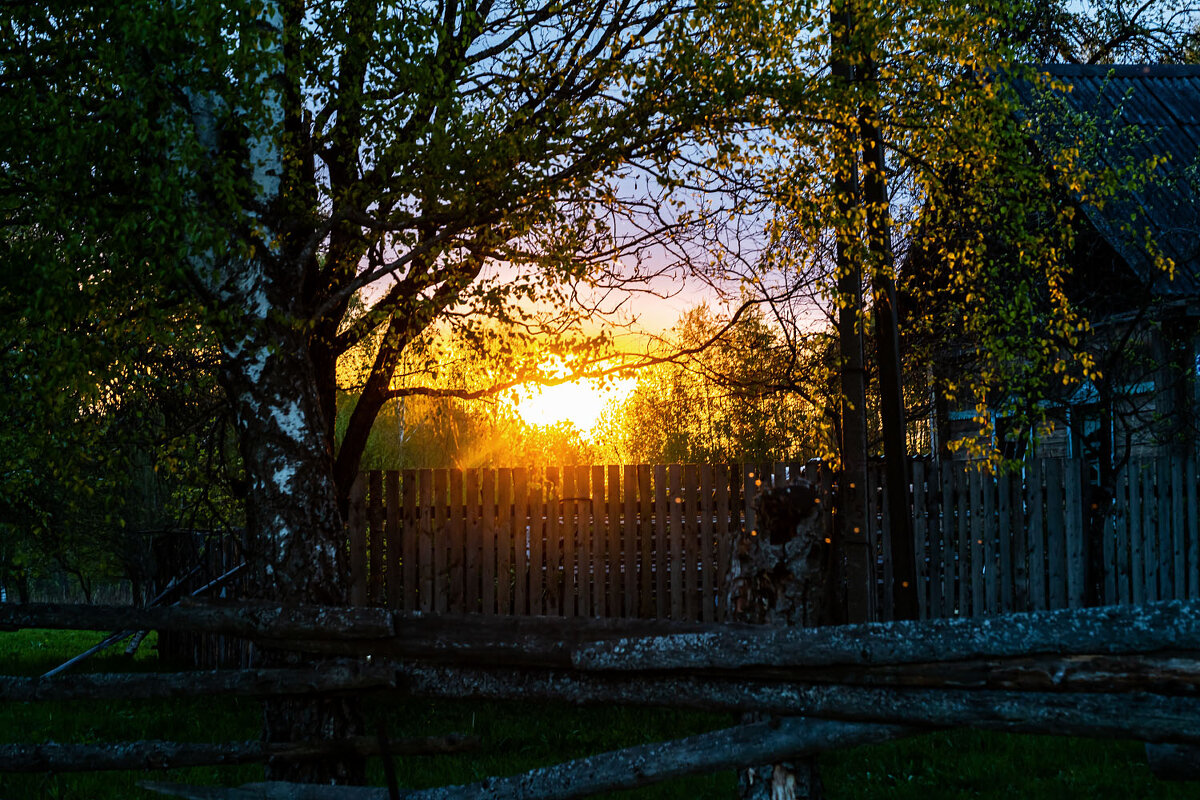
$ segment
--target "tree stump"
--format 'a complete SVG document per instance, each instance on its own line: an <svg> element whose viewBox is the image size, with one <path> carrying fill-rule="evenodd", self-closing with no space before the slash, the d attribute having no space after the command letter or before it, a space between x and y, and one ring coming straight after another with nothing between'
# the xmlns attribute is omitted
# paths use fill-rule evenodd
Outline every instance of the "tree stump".
<svg viewBox="0 0 1200 800"><path fill-rule="evenodd" d="M831 546L825 540L817 486L801 479L788 486L764 490L755 500L757 529L739 533L734 542L726 600L730 621L781 626L814 626L828 623L833 604L829 599L833 590ZM817 800L823 796L815 756L776 764L747 767L739 770L739 796L745 800ZM763 715L746 715L745 722L763 720Z"/></svg>

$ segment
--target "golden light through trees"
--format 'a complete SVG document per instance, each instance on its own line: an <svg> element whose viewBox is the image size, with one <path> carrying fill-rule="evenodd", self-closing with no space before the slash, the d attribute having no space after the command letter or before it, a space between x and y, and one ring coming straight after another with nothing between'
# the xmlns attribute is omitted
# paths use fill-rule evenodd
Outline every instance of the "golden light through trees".
<svg viewBox="0 0 1200 800"><path fill-rule="evenodd" d="M519 390L513 407L522 420L531 425L548 426L567 421L583 434L588 434L595 426L603 410L612 402L622 400L631 393L636 384L636 379L621 379L602 382L592 379L580 379L571 382L545 387L529 387Z"/></svg>

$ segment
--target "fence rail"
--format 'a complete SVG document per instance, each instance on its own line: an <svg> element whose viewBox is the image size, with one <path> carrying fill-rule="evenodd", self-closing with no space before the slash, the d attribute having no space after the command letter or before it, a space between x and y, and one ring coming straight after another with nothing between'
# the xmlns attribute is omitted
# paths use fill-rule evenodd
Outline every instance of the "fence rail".
<svg viewBox="0 0 1200 800"><path fill-rule="evenodd" d="M355 603L436 612L724 621L724 581L736 533L754 530L753 499L760 489L803 475L820 485L830 539L835 535L837 486L829 472L811 464L575 466L562 468L374 471L363 474L352 499L350 549ZM1132 461L1119 475L1110 511L1094 518L1090 504L1103 502L1085 479L1078 459L1047 459L1031 462L1023 473L994 475L962 462L913 462L909 495L918 565L920 615L924 618L993 615L1001 612L1080 607L1087 601L1089 580L1098 603L1111 604L1200 597L1200 487L1195 456ZM882 468L869 469L867 534L875 553L876 618L891 619L889 532Z"/></svg>

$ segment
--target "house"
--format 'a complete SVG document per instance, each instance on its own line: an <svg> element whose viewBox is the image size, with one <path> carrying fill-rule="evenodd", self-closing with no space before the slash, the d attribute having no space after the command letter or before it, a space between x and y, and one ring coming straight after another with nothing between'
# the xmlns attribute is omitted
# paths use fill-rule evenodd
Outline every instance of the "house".
<svg viewBox="0 0 1200 800"><path fill-rule="evenodd" d="M1030 146L1047 163L1069 151L1089 160L1090 169L1118 174L1132 165L1157 162L1152 180L1094 203L1063 193L1077 210L1071 277L1065 289L1073 304L1081 308L1093 328L1084 344L1096 358L1102 377L1072 387L1043 405L1055 431L1036 439L1036 455L1081 457L1098 471L1110 472L1130 458L1196 448L1200 404L1200 66L1095 66L1053 65L1038 69L1051 79L1048 90L1023 81L1016 86L1024 111L1039 122ZM949 454L948 442L979 434L975 411L934 400L930 424L935 439L933 452ZM1006 436L1006 419L993 415L996 445L1010 457L1029 456L1029 436ZM951 354L934 369L969 369L968 360Z"/></svg>

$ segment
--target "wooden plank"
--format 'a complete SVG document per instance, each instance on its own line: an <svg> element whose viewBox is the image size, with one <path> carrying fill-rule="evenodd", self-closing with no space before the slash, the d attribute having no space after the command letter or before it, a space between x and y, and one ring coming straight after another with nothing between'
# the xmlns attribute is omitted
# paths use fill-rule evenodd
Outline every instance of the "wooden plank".
<svg viewBox="0 0 1200 800"><path fill-rule="evenodd" d="M1046 517L1048 600L1051 608L1065 608L1067 604L1066 557L1066 546L1063 489L1063 459L1049 459L1046 463L1045 513Z"/></svg>
<svg viewBox="0 0 1200 800"><path fill-rule="evenodd" d="M1105 510L1101 560L1104 572L1102 587L1103 595L1101 605L1118 604L1117 580L1118 568L1117 562L1116 537L1117 531L1114 509L1119 508L1119 500L1114 496L1111 506ZM1114 494L1118 486L1114 485Z"/></svg>
<svg viewBox="0 0 1200 800"><path fill-rule="evenodd" d="M937 501L939 505L938 534L939 538L937 555L941 572L939 617L954 617L957 605L955 599L955 535L956 527L955 512L956 504L954 489L954 467L951 461L947 460L939 464Z"/></svg>
<svg viewBox="0 0 1200 800"><path fill-rule="evenodd" d="M1171 479L1169 474L1170 462L1166 457L1158 457L1156 461L1156 529L1158 548L1158 557L1157 572L1159 591L1158 600L1174 599L1174 573L1172 561L1173 545L1173 537L1170 496Z"/></svg>
<svg viewBox="0 0 1200 800"><path fill-rule="evenodd" d="M544 540L545 534L543 488L539 482L531 481L528 493L528 538L529 556L528 573L529 577L528 614L541 616L545 614L544 595Z"/></svg>
<svg viewBox="0 0 1200 800"><path fill-rule="evenodd" d="M920 619L929 619L931 614L930 581L930 568L932 561L930 555L926 498L926 463L917 459L911 463L912 485L913 532L913 546L917 561L918 597L918 613Z"/></svg>
<svg viewBox="0 0 1200 800"><path fill-rule="evenodd" d="M1013 536L1012 537L1012 587L1013 593L1012 604L1013 610L1023 612L1029 610L1029 574L1028 570L1029 548L1029 540L1027 528L1027 518L1025 480L1026 467L1022 472L1013 474L1010 486L1011 499L1010 508Z"/></svg>
<svg viewBox="0 0 1200 800"><path fill-rule="evenodd" d="M962 463L957 463L953 474L955 490L955 530L957 594L956 608L958 616L971 616L971 606L970 541L971 543L969 476L968 468Z"/></svg>
<svg viewBox="0 0 1200 800"><path fill-rule="evenodd" d="M968 495L970 530L970 562L968 574L971 582L970 601L970 614L974 616L982 615L986 610L985 580L984 539L985 533L983 499L983 474L980 469L973 465L969 468L968 483Z"/></svg>
<svg viewBox="0 0 1200 800"><path fill-rule="evenodd" d="M669 603L669 532L668 520L671 504L668 487L667 468L663 465L655 465L653 469L655 540L654 565L655 583L655 615L657 619L668 619L670 610Z"/></svg>
<svg viewBox="0 0 1200 800"><path fill-rule="evenodd" d="M481 555L481 612L485 614L495 614L497 610L497 543L498 531L497 514L497 471L493 469L484 469L480 473L481 493L481 517L480 521Z"/></svg>
<svg viewBox="0 0 1200 800"><path fill-rule="evenodd" d="M398 610L404 609L404 592L406 584L402 575L402 560L403 530L401 526L402 510L402 502L400 490L400 474L398 470L388 470L385 474L385 497L386 511L385 528L386 576L387 607Z"/></svg>
<svg viewBox="0 0 1200 800"><path fill-rule="evenodd" d="M350 554L350 600L352 605L358 606L366 605L368 596L367 573L367 555L365 497L367 483L364 475L360 472L352 485L349 495L349 504L347 526Z"/></svg>
<svg viewBox="0 0 1200 800"><path fill-rule="evenodd" d="M1172 534L1172 550L1173 584L1172 599L1187 599L1187 561L1186 506L1184 496L1185 459L1176 455L1168 465L1168 474L1170 478L1170 515Z"/></svg>
<svg viewBox="0 0 1200 800"><path fill-rule="evenodd" d="M698 620L700 612L699 605L700 596L699 563L698 555L699 551L699 485L698 464L688 464L684 466L683 483L684 511L683 543L680 554L683 571L684 616L689 621Z"/></svg>
<svg viewBox="0 0 1200 800"><path fill-rule="evenodd" d="M1014 610L1013 597L1013 565L1012 548L1013 534L1011 502L1013 475L1007 471L997 477L997 518L998 526L997 530L999 558L997 576L999 587L998 612L1006 613Z"/></svg>
<svg viewBox="0 0 1200 800"><path fill-rule="evenodd" d="M700 619L705 622L713 622L716 618L716 600L714 574L716 567L714 559L714 517L715 511L714 474L712 465L701 465L700 470L699 519L700 550Z"/></svg>
<svg viewBox="0 0 1200 800"><path fill-rule="evenodd" d="M407 469L402 472L403 512L403 538L402 547L404 586L405 587L403 609L409 611L420 609L423 594L417 578L418 573L420 530L420 510L417 491L418 487L417 470Z"/></svg>
<svg viewBox="0 0 1200 800"><path fill-rule="evenodd" d="M1129 495L1128 512L1130 557L1130 567L1129 572L1132 604L1139 605L1146 602L1145 559L1143 550L1145 541L1143 530L1145 525L1141 502L1142 484L1142 462L1130 460L1127 471Z"/></svg>
<svg viewBox="0 0 1200 800"><path fill-rule="evenodd" d="M1130 501L1129 466L1127 463L1117 475L1114 501L1115 531L1114 553L1116 602L1124 605L1131 604L1130 527Z"/></svg>
<svg viewBox="0 0 1200 800"><path fill-rule="evenodd" d="M433 469L433 478L434 517L433 521L434 533L434 610L440 613L448 612L451 590L449 582L450 574L450 556L451 538L448 531L449 501L448 495L449 469Z"/></svg>
<svg viewBox="0 0 1200 800"><path fill-rule="evenodd" d="M530 575L529 542L529 491L528 474L526 468L513 468L512 473L513 479L512 544L512 555L513 614L526 615L530 614L528 599L528 584Z"/></svg>
<svg viewBox="0 0 1200 800"><path fill-rule="evenodd" d="M1045 610L1048 605L1047 597L1045 547L1045 500L1044 493L1045 459L1038 459L1030 465L1028 482L1029 548L1029 594L1031 610Z"/></svg>
<svg viewBox="0 0 1200 800"><path fill-rule="evenodd" d="M562 482L562 538L563 582L562 609L565 617L575 617L578 612L578 584L581 560L577 528L577 520L579 504L575 480L577 471L576 466L567 466L563 468Z"/></svg>
<svg viewBox="0 0 1200 800"><path fill-rule="evenodd" d="M426 469L418 472L420 525L419 530L420 585L421 593L421 611L430 612L435 609L435 590L437 583L435 577L435 563L436 539L433 518L433 470Z"/></svg>
<svg viewBox="0 0 1200 800"><path fill-rule="evenodd" d="M465 519L464 538L465 551L464 570L464 602L466 611L473 613L482 612L482 574L481 563L482 539L480 469L472 468L464 472L465 505L464 510Z"/></svg>
<svg viewBox="0 0 1200 800"><path fill-rule="evenodd" d="M873 604L878 613L876 619L890 622L894 617L894 567L891 555L892 550L891 543L890 518L885 492L885 475L881 465L873 464L867 467L867 479L866 498L867 506L865 535L874 561L877 553L882 556L882 567L881 582L871 584L876 587Z"/></svg>
<svg viewBox="0 0 1200 800"><path fill-rule="evenodd" d="M1156 530L1156 518L1157 506L1154 488L1156 465L1154 459L1148 459L1144 462L1141 473L1142 547L1145 598L1148 603L1159 600L1157 581L1157 570L1158 564Z"/></svg>
<svg viewBox="0 0 1200 800"><path fill-rule="evenodd" d="M1193 599L1200 597L1200 485L1197 466L1197 454L1193 450L1188 456L1185 463L1185 476L1188 541L1188 598Z"/></svg>
<svg viewBox="0 0 1200 800"><path fill-rule="evenodd" d="M593 616L592 595L592 587L594 580L592 523L593 513L593 503L590 487L590 468L586 466L576 466L576 494L580 499L577 504L576 533L577 562L578 566L576 590L577 594L577 611L579 616L589 617Z"/></svg>
<svg viewBox="0 0 1200 800"><path fill-rule="evenodd" d="M981 525L982 537L982 578L984 585L984 610L989 615L995 615L998 611L999 585L997 579L997 554L998 550L996 512L996 475L989 469L980 473L980 506L982 513Z"/></svg>
<svg viewBox="0 0 1200 800"><path fill-rule="evenodd" d="M607 616L621 617L624 599L624 581L621 571L622 564L621 525L622 496L621 487L621 470L619 465L609 465L607 469L606 515L607 541L605 565L607 577Z"/></svg>
<svg viewBox="0 0 1200 800"><path fill-rule="evenodd" d="M623 616L633 618L639 616L639 574L638 567L641 543L638 509L638 474L636 465L625 465L623 469L622 491L623 501L623 511L620 529L622 552L622 569L624 584Z"/></svg>
<svg viewBox="0 0 1200 800"><path fill-rule="evenodd" d="M637 467L638 520L640 557L639 562L639 592L638 617L651 619L654 615L654 599L653 595L654 581L653 560L655 535L653 521L652 469L650 465L642 464Z"/></svg>
<svg viewBox="0 0 1200 800"><path fill-rule="evenodd" d="M1084 521L1084 503L1082 479L1082 465L1078 459L1064 460L1064 528L1066 555L1067 600L1069 608L1081 608L1086 600L1087 551L1085 544Z"/></svg>
<svg viewBox="0 0 1200 800"><path fill-rule="evenodd" d="M451 612L462 614L465 610L465 527L464 478L462 470L457 468L448 470L448 482L446 536L448 544L447 571L448 607Z"/></svg>
<svg viewBox="0 0 1200 800"><path fill-rule="evenodd" d="M731 545L733 533L736 526L731 519L730 508L730 487L731 471L729 465L722 464L715 467L714 474L716 541L716 570L717 620L722 622L726 620L727 577L731 564Z"/></svg>
<svg viewBox="0 0 1200 800"><path fill-rule="evenodd" d="M758 467L748 464L743 466L743 492L742 496L744 520L743 529L748 533L756 533L756 524L754 506L754 500L762 481L758 476Z"/></svg>
<svg viewBox="0 0 1200 800"><path fill-rule="evenodd" d="M497 575L496 583L497 599L497 613L501 615L513 615L513 552L514 530L513 493L513 473L511 468L499 468L496 473L497 483L497 512L496 523Z"/></svg>
<svg viewBox="0 0 1200 800"><path fill-rule="evenodd" d="M591 541L592 589L592 615L602 618L607 616L607 557L606 548L607 538L605 490L605 471L603 466L593 466L592 471L591 482L592 510Z"/></svg>
<svg viewBox="0 0 1200 800"><path fill-rule="evenodd" d="M682 559L683 537L683 501L681 484L682 468L680 464L670 464L668 468L670 515L669 550L670 618L677 621L683 619L683 574Z"/></svg>
<svg viewBox="0 0 1200 800"><path fill-rule="evenodd" d="M379 470L371 470L368 474L368 523L369 527L368 542L369 567L368 580L368 605L379 606L384 603L385 519L383 488L383 473Z"/></svg>
<svg viewBox="0 0 1200 800"><path fill-rule="evenodd" d="M564 583L564 574L562 552L562 535L563 527L561 523L562 507L560 502L561 492L559 469L555 467L547 467L545 474L545 484L547 488L547 495L545 499L545 556L546 568L545 611L547 615L557 616L562 615Z"/></svg>

